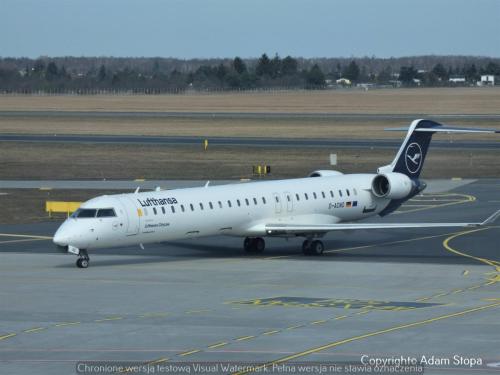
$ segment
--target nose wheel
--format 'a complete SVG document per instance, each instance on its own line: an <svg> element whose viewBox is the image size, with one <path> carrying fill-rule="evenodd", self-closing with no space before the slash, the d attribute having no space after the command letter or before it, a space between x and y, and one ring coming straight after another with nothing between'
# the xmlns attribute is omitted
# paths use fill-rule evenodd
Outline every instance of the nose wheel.
<svg viewBox="0 0 500 375"><path fill-rule="evenodd" d="M87 251L84 249L79 251L79 257L76 263L77 267L80 268L87 268L89 265L89 257Z"/></svg>

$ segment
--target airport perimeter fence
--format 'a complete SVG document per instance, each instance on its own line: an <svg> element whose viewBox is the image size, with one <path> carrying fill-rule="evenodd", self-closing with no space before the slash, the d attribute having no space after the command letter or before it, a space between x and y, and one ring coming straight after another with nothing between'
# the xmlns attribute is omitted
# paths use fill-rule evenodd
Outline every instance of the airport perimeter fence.
<svg viewBox="0 0 500 375"><path fill-rule="evenodd" d="M116 90L102 89L74 89L68 90L64 89L36 90L10 90L0 89L0 95L7 96L90 96L107 95L125 96L148 95L185 95L238 94L260 94L264 93L269 94L298 93L311 93L319 91L338 90L358 90L363 91L367 89L363 87L353 87L349 88L339 87L312 88L275 87L277 88L234 89L206 89L202 90L194 89L148 89L144 88ZM393 88L393 86L378 86L370 88L380 89L389 88Z"/></svg>

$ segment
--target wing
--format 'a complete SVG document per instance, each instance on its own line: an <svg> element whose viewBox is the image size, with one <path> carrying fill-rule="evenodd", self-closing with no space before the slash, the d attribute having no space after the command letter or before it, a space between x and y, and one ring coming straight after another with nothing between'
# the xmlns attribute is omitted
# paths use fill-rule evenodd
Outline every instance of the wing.
<svg viewBox="0 0 500 375"><path fill-rule="evenodd" d="M470 223L369 223L365 224L361 223L320 224L303 224L268 224L265 226L267 235L298 234L324 233L332 231L355 230L382 229L394 229L417 228L430 228L453 227L478 227L490 224L496 220L500 214L500 209L482 222Z"/></svg>

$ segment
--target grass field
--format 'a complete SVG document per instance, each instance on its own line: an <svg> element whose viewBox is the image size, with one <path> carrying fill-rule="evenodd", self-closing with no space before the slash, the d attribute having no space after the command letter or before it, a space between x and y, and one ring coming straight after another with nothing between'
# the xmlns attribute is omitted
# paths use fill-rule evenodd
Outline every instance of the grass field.
<svg viewBox="0 0 500 375"><path fill-rule="evenodd" d="M396 114L416 113L425 114L500 114L500 88L440 88L426 89L416 88L414 89L390 89L365 91L359 90L297 91L269 93L251 93L195 94L146 96L25 96L0 96L0 110L36 110L133 111L162 111L225 112L278 112L295 113L299 112L356 113L377 114L381 113Z"/></svg>

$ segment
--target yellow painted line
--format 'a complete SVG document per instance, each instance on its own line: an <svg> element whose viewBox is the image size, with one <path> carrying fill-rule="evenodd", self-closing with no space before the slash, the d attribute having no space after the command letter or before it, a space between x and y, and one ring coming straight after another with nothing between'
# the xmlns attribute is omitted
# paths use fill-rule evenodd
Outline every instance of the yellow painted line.
<svg viewBox="0 0 500 375"><path fill-rule="evenodd" d="M32 238L34 239L22 239L14 240L0 241L0 246L1 244L14 243L26 242L39 241L44 241L49 239Z"/></svg>
<svg viewBox="0 0 500 375"><path fill-rule="evenodd" d="M30 235L16 234L4 233L0 233L0 236L8 237L21 238L40 239L48 239L46 240L52 239L52 237L46 236Z"/></svg>
<svg viewBox="0 0 500 375"><path fill-rule="evenodd" d="M23 331L23 332L28 333L32 333L41 331L47 329L44 327L35 327L37 328L28 329Z"/></svg>
<svg viewBox="0 0 500 375"><path fill-rule="evenodd" d="M344 309L349 309L351 306L351 304L346 304L344 307Z"/></svg>
<svg viewBox="0 0 500 375"><path fill-rule="evenodd" d="M356 313L356 315L361 315L366 314L370 312L370 310L366 310Z"/></svg>
<svg viewBox="0 0 500 375"><path fill-rule="evenodd" d="M420 321L398 325L385 329L368 333L337 341L321 346L300 352L274 361L262 365L258 365L249 370L246 370L234 373L232 375L241 375L253 372L257 372L262 369L271 367L276 364L287 362L291 360L313 354L352 342L401 330L420 326L442 320L460 316L500 306L500 302L492 304L485 305L454 313L439 316Z"/></svg>
<svg viewBox="0 0 500 375"><path fill-rule="evenodd" d="M142 178L138 178L138 179L133 180L137 182L142 182L146 180Z"/></svg>
<svg viewBox="0 0 500 375"><path fill-rule="evenodd" d="M433 297L424 297L422 298L417 299L414 301L418 302L422 302L430 299Z"/></svg>
<svg viewBox="0 0 500 375"><path fill-rule="evenodd" d="M74 325L80 324L82 322L64 322L62 323L58 323L53 326L57 327L60 327Z"/></svg>
<svg viewBox="0 0 500 375"><path fill-rule="evenodd" d="M481 285L475 285L477 286L468 287L467 289L469 290L473 290L477 289L481 287Z"/></svg>
<svg viewBox="0 0 500 375"><path fill-rule="evenodd" d="M305 326L301 324L302 325L296 325L287 327L286 330L291 330L299 328Z"/></svg>
<svg viewBox="0 0 500 375"><path fill-rule="evenodd" d="M212 349L228 345L228 342L221 342L219 343L213 344L208 346L208 348Z"/></svg>
<svg viewBox="0 0 500 375"><path fill-rule="evenodd" d="M272 331L267 331L261 334L264 335L272 335L280 332L280 330L270 330Z"/></svg>
<svg viewBox="0 0 500 375"><path fill-rule="evenodd" d="M196 349L194 350L193 350L185 352L178 354L180 356L186 356L200 352L202 350Z"/></svg>
<svg viewBox="0 0 500 375"><path fill-rule="evenodd" d="M448 294L447 291L446 293L442 293L434 295L433 298L436 298L444 296Z"/></svg>
<svg viewBox="0 0 500 375"><path fill-rule="evenodd" d="M495 283L500 282L500 265L496 261L485 258L473 256L457 250L450 246L450 242L454 239L458 237L490 229L491 227L482 228L460 232L449 237L444 240L443 243L444 248L450 252L467 258L472 259L495 268L495 271L499 273L494 278L490 280L490 282L484 285L491 285Z"/></svg>
<svg viewBox="0 0 500 375"><path fill-rule="evenodd" d="M464 270L462 274L462 276L467 276L469 274L469 270Z"/></svg>
<svg viewBox="0 0 500 375"><path fill-rule="evenodd" d="M348 317L347 315L343 315L341 316L335 317L334 320L339 320L344 319Z"/></svg>
<svg viewBox="0 0 500 375"><path fill-rule="evenodd" d="M115 317L111 317L100 319L94 320L94 322L100 322L111 321L120 320L124 318L122 317L119 316Z"/></svg>
<svg viewBox="0 0 500 375"><path fill-rule="evenodd" d="M465 291L462 289L459 289L452 291L452 294L456 294Z"/></svg>
<svg viewBox="0 0 500 375"><path fill-rule="evenodd" d="M206 312L210 312L212 310L208 309L201 309L199 310L193 310L185 311L186 314L193 314Z"/></svg>
<svg viewBox="0 0 500 375"><path fill-rule="evenodd" d="M435 208L439 208L454 205L472 202L473 202L477 199L474 196L465 194L461 194L459 195L464 197L464 199L462 200L458 200L447 203L435 205L428 207L412 209L412 210L399 211L396 213L407 213L421 211L430 209Z"/></svg>
<svg viewBox="0 0 500 375"><path fill-rule="evenodd" d="M245 336L234 339L236 341L244 341L255 338L255 336L251 335L247 336Z"/></svg>
<svg viewBox="0 0 500 375"><path fill-rule="evenodd" d="M326 320L316 320L318 321L314 321L309 324L313 325L322 324L326 322Z"/></svg>
<svg viewBox="0 0 500 375"><path fill-rule="evenodd" d="M153 365L166 362L170 359L169 358L163 357L162 358L146 363L149 365Z"/></svg>
<svg viewBox="0 0 500 375"><path fill-rule="evenodd" d="M0 336L0 340L8 339L8 338L16 336L16 333L10 333L12 334L3 335L5 336Z"/></svg>
<svg viewBox="0 0 500 375"><path fill-rule="evenodd" d="M324 253L335 253L356 250L372 248L378 246L384 246L412 242L442 237L447 236L458 233L460 232L448 232L448 233L426 236L419 237L403 240L392 241L373 244L370 244L352 247L342 248L339 249L325 250ZM265 260L270 260L288 258L293 257L298 255L296 254L292 255L286 255L261 258Z"/></svg>
<svg viewBox="0 0 500 375"><path fill-rule="evenodd" d="M53 189L50 187L40 187L39 190L42 191L49 191Z"/></svg>

